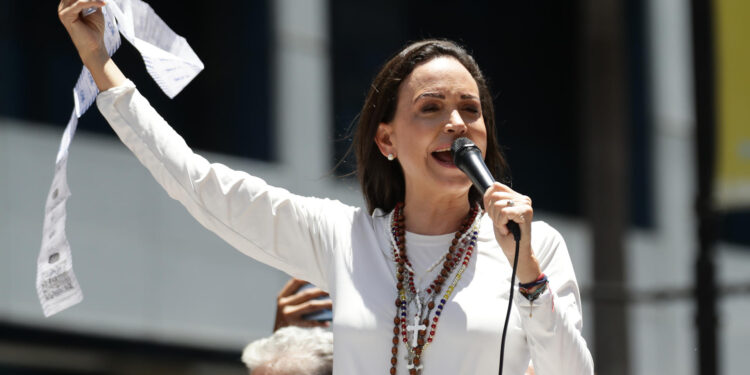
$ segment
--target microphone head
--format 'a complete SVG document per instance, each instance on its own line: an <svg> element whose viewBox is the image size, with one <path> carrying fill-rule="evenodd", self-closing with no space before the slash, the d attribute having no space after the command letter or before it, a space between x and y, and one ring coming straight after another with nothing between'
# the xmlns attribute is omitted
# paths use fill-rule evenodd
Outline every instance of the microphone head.
<svg viewBox="0 0 750 375"><path fill-rule="evenodd" d="M467 151L475 151L482 153L477 146L469 139L465 137L461 137L454 140L451 146L451 154L455 165L458 165L457 159L464 153Z"/></svg>

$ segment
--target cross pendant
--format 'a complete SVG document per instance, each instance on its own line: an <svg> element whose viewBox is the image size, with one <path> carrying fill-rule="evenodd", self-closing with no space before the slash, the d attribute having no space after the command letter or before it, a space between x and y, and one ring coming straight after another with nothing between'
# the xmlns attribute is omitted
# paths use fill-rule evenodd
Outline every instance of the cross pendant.
<svg viewBox="0 0 750 375"><path fill-rule="evenodd" d="M423 330L427 328L424 324L419 324L419 316L414 315L414 325L407 325L407 331L413 331L412 342L412 347L415 347L414 348L418 346L418 332L419 330Z"/></svg>

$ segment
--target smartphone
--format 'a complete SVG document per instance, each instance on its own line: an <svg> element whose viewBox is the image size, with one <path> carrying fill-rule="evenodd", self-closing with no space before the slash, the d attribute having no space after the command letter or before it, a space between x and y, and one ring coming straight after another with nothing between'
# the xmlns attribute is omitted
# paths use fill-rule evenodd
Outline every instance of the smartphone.
<svg viewBox="0 0 750 375"><path fill-rule="evenodd" d="M312 320L322 322L328 321L332 321L332 312L330 308L321 310L302 315L302 318L306 320ZM316 287L312 284L308 283L299 288L298 292L311 288ZM321 296L314 299L325 300L330 299L330 296Z"/></svg>

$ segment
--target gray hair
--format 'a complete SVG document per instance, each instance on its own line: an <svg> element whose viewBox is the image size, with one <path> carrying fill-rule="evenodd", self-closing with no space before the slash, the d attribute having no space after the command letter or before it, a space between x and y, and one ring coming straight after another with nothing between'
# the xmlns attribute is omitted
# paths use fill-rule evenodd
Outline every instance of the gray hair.
<svg viewBox="0 0 750 375"><path fill-rule="evenodd" d="M279 329L269 337L257 340L247 345L243 351L242 360L250 370L264 368L268 370L273 370L273 374L316 375L328 375L332 374L333 356L333 334L320 328L302 328L294 326L290 326Z"/></svg>

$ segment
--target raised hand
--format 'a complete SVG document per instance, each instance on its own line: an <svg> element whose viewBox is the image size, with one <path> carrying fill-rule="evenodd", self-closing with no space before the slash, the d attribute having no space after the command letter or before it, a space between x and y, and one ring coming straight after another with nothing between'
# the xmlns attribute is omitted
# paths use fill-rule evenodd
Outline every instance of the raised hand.
<svg viewBox="0 0 750 375"><path fill-rule="evenodd" d="M104 43L104 35L105 23L101 8L107 4L103 1L95 0L62 0L58 7L58 14L61 21L71 38L83 62L90 72L99 90L104 91L122 84L126 81L125 77L109 56ZM96 8L95 12L86 16L81 15L83 9Z"/></svg>
<svg viewBox="0 0 750 375"><path fill-rule="evenodd" d="M58 7L58 15L60 20L70 36L79 54L84 62L91 57L100 57L101 54L107 54L103 39L105 24L101 8L106 5L104 1L92 0L62 0ZM84 17L81 12L88 8L96 8L95 12Z"/></svg>

